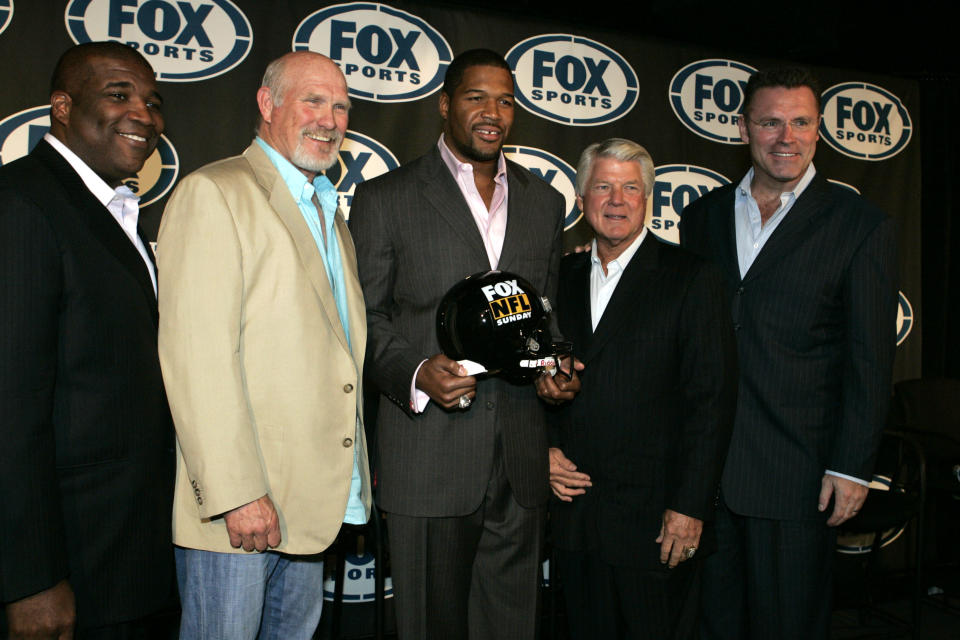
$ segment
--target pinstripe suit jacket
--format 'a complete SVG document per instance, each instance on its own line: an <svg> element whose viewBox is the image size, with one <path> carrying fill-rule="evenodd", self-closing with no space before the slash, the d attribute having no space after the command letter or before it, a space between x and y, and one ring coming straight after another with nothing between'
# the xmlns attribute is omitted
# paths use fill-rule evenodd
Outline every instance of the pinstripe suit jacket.
<svg viewBox="0 0 960 640"><path fill-rule="evenodd" d="M571 550L594 549L610 564L652 570L659 568L660 545L655 543L665 508L703 520L711 519L720 475L732 427L736 396L736 360L734 338L720 270L691 253L662 243L650 233L629 262L595 331L592 331L590 301L590 254L574 254L563 258L558 303L561 331L573 342L575 355L584 363L581 393L563 408L555 443L592 481L592 487L569 503L556 501L551 505L556 545ZM703 553L710 550L706 535L700 545Z"/></svg>
<svg viewBox="0 0 960 640"><path fill-rule="evenodd" d="M411 381L420 361L439 352L435 315L440 299L452 285L470 274L489 270L489 262L478 230L466 203L436 147L430 153L398 169L358 186L352 203L350 224L357 250L358 267L368 311L368 377L382 393L377 424L379 502L385 510L412 516L454 516L472 513L481 503L491 471L498 432L506 471L515 499L523 506L544 505L548 496L547 447L544 412L532 385L516 386L495 378L478 381L476 400L468 411L447 412L431 401L422 415L412 415L408 404ZM553 299L557 286L564 204L559 193L521 167L508 161L508 220L499 269L517 273L531 282L541 293Z"/></svg>
<svg viewBox="0 0 960 640"><path fill-rule="evenodd" d="M723 493L730 508L741 515L787 520L811 520L824 517L816 510L823 471L830 470L865 479L871 476L880 433L886 421L895 344L897 269L893 221L874 206L844 188L831 184L818 173L774 232L744 277L739 274L733 217L736 183L719 188L689 205L683 212L680 228L682 245L714 260L724 269L737 339L741 377L735 428L722 480Z"/></svg>
<svg viewBox="0 0 960 640"><path fill-rule="evenodd" d="M174 474L173 430L157 355L157 302L144 260L105 207L98 202L68 162L45 141L40 141L30 155L0 168L0 412L3 432L0 456L0 602L16 600L48 588L67 577L75 593L79 629L134 620L168 605L174 584L170 520Z"/></svg>

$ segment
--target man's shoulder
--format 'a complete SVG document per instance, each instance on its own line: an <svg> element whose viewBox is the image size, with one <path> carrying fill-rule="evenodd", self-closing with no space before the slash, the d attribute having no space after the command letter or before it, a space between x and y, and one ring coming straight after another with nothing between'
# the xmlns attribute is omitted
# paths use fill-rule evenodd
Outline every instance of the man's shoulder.
<svg viewBox="0 0 960 640"><path fill-rule="evenodd" d="M388 172L367 180L357 185L357 189L364 191L382 189L390 190L407 188L413 185L419 176L431 171L435 171L439 154L435 154L431 151Z"/></svg>
<svg viewBox="0 0 960 640"><path fill-rule="evenodd" d="M516 186L537 194L537 197L547 197L556 199L563 198L562 194L545 180L541 179L525 167L508 159L506 161L508 173L508 188L513 188ZM513 182L509 182L512 178Z"/></svg>
<svg viewBox="0 0 960 640"><path fill-rule="evenodd" d="M737 183L730 183L713 189L690 203L683 209L682 216L684 216L688 213L695 213L708 210L722 203L724 199L729 197L737 186Z"/></svg>
<svg viewBox="0 0 960 640"><path fill-rule="evenodd" d="M844 215L853 216L869 224L878 224L888 218L888 214L875 204L847 187L832 182L818 175L809 187L813 193L821 192L831 207Z"/></svg>

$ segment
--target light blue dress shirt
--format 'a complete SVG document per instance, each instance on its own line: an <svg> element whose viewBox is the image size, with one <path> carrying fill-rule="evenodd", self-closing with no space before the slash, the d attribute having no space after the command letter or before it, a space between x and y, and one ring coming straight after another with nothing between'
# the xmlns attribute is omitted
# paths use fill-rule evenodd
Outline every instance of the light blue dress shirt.
<svg viewBox="0 0 960 640"><path fill-rule="evenodd" d="M287 186L303 217L318 248L336 302L338 314L349 346L350 342L349 318L345 290L345 279L343 266L334 227L335 218L338 202L338 195L334 186L325 175L317 175L311 184L303 173L261 138L256 136L256 141L266 153ZM357 449L355 445L352 478L348 501L343 522L350 524L366 524L366 514L361 495L362 482L359 470ZM359 431L362 426L357 416L355 443L360 443ZM322 220L313 201L315 193L321 206Z"/></svg>

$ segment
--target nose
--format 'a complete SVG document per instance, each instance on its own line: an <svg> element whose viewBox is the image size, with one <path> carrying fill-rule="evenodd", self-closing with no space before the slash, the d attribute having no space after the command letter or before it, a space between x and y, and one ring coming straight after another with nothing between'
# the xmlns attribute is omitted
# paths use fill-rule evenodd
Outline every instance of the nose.
<svg viewBox="0 0 960 640"><path fill-rule="evenodd" d="M128 102L128 108L127 115L129 119L145 126L151 126L155 127L162 126L162 117L159 112L149 106L146 100L138 98L131 98Z"/></svg>
<svg viewBox="0 0 960 640"><path fill-rule="evenodd" d="M334 106L331 104L324 104L317 107L314 114L315 123L318 127L326 129L332 129L336 128L336 121L334 111Z"/></svg>
<svg viewBox="0 0 960 640"><path fill-rule="evenodd" d="M794 128L792 123L788 121L782 123L782 125L780 129L778 141L785 143L791 143L795 138L795 133Z"/></svg>
<svg viewBox="0 0 960 640"><path fill-rule="evenodd" d="M487 99L483 106L482 116L491 120L500 120L501 117L500 112L500 104L498 100L494 98Z"/></svg>
<svg viewBox="0 0 960 640"><path fill-rule="evenodd" d="M624 192L622 186L615 184L611 186L609 203L615 205L619 205L623 203L623 198Z"/></svg>

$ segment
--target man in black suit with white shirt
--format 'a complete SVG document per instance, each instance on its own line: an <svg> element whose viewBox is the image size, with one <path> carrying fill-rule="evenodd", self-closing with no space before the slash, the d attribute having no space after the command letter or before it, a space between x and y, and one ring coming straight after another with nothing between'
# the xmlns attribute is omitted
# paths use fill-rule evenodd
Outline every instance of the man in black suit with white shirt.
<svg viewBox="0 0 960 640"><path fill-rule="evenodd" d="M82 44L67 51L59 61L51 80L51 130L28 156L0 168L0 413L4 421L0 460L0 600L4 603L10 637L90 638L147 637L159 629L146 618L170 605L173 588L173 559L170 528L174 469L173 431L157 354L156 277L152 254L137 226L138 200L121 182L139 171L159 140L164 124L152 68L140 54L117 42Z"/></svg>
<svg viewBox="0 0 960 640"><path fill-rule="evenodd" d="M830 184L812 165L820 125L819 94L814 79L802 69L777 69L754 74L746 86L739 133L750 149L752 167L740 182L719 188L686 207L680 225L681 245L716 262L723 269L736 332L741 376L736 420L723 476L717 520L719 552L705 561L702 637L804 639L828 636L836 526L855 515L863 504L888 406L895 341L897 286L893 221L880 210L845 188Z"/></svg>

